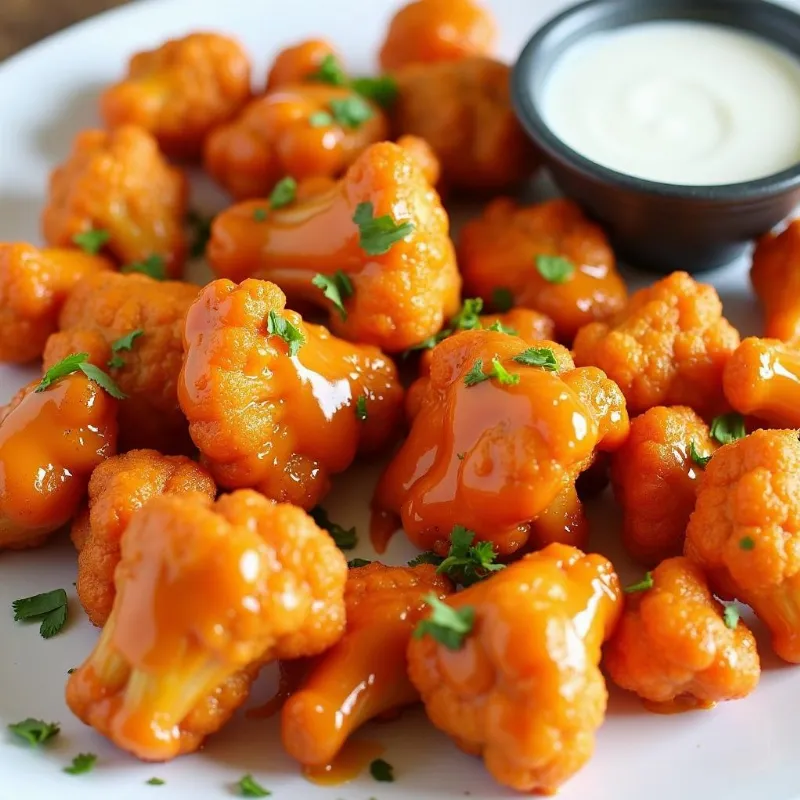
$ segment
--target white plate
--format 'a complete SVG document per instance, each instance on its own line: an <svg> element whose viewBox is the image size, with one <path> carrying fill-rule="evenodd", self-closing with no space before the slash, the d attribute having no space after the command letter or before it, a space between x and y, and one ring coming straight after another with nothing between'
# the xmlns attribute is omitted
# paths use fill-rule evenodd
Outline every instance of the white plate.
<svg viewBox="0 0 800 800"><path fill-rule="evenodd" d="M409 798L510 798L516 795L495 785L477 760L465 756L427 724L420 710L409 712L397 723L368 726L363 735L383 742L398 779L392 784L375 782L367 775L343 787L318 788L301 779L296 765L281 752L276 722L238 718L200 753L166 765L143 765L119 752L72 717L64 704L63 689L68 669L80 663L97 637L84 618L72 587L77 563L69 543L61 542L30 553L0 553L0 800L138 800L157 798L224 798L235 794L233 786L244 773L253 773L277 800L397 800ZM118 77L129 53L196 29L219 29L240 37L256 57L256 76L260 78L270 57L284 44L321 33L340 46L354 70L369 70L388 19L398 0L224 0L151 0L111 12L38 45L0 67L0 240L39 240L38 221L49 169L66 155L75 132L95 124L98 89ZM797 757L800 710L800 672L784 666L763 645L764 677L754 697L704 713L662 717L646 714L634 698L613 689L607 722L599 733L594 761L559 795L565 800L588 797L592 800L706 800L710 798L784 800L800 797L800 761ZM58 587L69 589L71 618L67 630L51 641L40 639L37 628L12 622L11 600ZM529 33L546 17L566 4L561 0L491 0L503 31L502 54L512 59ZM333 518L366 532L367 502L376 475L361 466L351 471L326 503ZM758 331L759 316L746 282L746 264L740 263L714 275L729 316L746 331ZM61 722L62 733L50 746L34 751L14 741L5 726L28 716ZM594 508L596 546L614 557L618 552L604 532L614 528L614 509L603 501ZM8 398L34 371L0 367L0 402ZM61 770L79 752L98 754L94 772L73 778ZM274 680L272 672L261 680L252 703L270 696ZM407 559L409 547L398 536L389 552L393 560ZM211 210L221 199L206 187L198 191L199 201ZM144 784L153 775L166 780L160 789ZM352 555L369 556L367 544Z"/></svg>

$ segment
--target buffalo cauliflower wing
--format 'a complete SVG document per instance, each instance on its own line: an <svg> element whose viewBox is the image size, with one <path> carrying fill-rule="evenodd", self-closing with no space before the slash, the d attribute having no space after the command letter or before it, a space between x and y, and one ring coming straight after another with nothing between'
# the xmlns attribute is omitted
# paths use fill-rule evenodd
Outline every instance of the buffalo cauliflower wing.
<svg viewBox="0 0 800 800"><path fill-rule="evenodd" d="M739 344L739 334L723 316L722 305L713 286L697 283L685 272L676 272L649 287L637 291L630 299L628 306L608 321L590 323L579 331L574 343L575 363L582 366L596 366L604 370L619 386L625 395L630 413L635 416L657 405L687 405L703 416L712 416L725 406L722 385L723 372L728 359Z"/></svg>
<svg viewBox="0 0 800 800"><path fill-rule="evenodd" d="M646 584L651 587L627 595L626 607L616 631L604 649L604 665L611 678L616 684L665 710L709 707L717 702L744 698L756 688L760 675L760 664L755 639L734 608L725 609L712 595L701 569L686 557L675 557L664 561L651 573Z"/></svg>
<svg viewBox="0 0 800 800"><path fill-rule="evenodd" d="M326 60L334 59L336 64L340 64L340 59L336 50L329 42L323 39L312 39L299 42L283 49L276 56L269 69L266 86L267 92L289 85L301 83L314 78L319 72Z"/></svg>
<svg viewBox="0 0 800 800"><path fill-rule="evenodd" d="M394 364L375 348L350 344L332 336L324 327L305 323L297 313L285 309L285 296L274 284L250 279L238 286L227 280L216 280L205 287L187 315L185 331L186 356L178 391L181 407L190 423L190 434L217 483L224 488L255 488L272 498L312 509L329 489L330 476L348 468L358 452L377 451L392 438L402 414L403 393Z"/></svg>
<svg viewBox="0 0 800 800"><path fill-rule="evenodd" d="M591 758L595 732L604 720L607 700L607 688L599 668L601 643L611 635L622 606L617 576L608 560L564 545L552 545L539 553L531 554L488 579L446 599L417 630L408 650L410 679L422 697L429 719L468 753L481 756L491 775L500 783L526 793L552 794Z"/></svg>
<svg viewBox="0 0 800 800"><path fill-rule="evenodd" d="M549 316L555 323L557 338L571 342L580 327L588 323L609 318L624 308L627 297L626 285L617 271L615 256L601 228L586 218L577 204L561 199L530 206L521 206L509 198L497 198L485 208L482 216L468 222L461 230L458 255L466 292L482 297L487 304L497 305L502 301L537 310Z"/></svg>
<svg viewBox="0 0 800 800"><path fill-rule="evenodd" d="M214 128L226 122L237 113L250 97L250 62L247 54L237 41L221 34L196 32L180 38L168 40L155 49L135 53L130 60L125 78L107 89L100 98L101 113L108 128L129 124L138 125L154 136L162 150L171 156L194 158L201 154L205 138Z"/></svg>
<svg viewBox="0 0 800 800"><path fill-rule="evenodd" d="M154 450L135 450L111 458L98 466L92 474L88 489L88 507L72 524L72 539L79 547L77 590L79 599L91 622L101 628L109 617L116 594L114 579L114 573L120 559L121 541L134 512L157 496L199 492L214 500L216 489L214 482L202 467L184 456L165 456Z"/></svg>
<svg viewBox="0 0 800 800"><path fill-rule="evenodd" d="M329 310L329 323L335 334L392 352L405 350L438 333L447 318L456 312L459 303L460 281L449 231L449 219L434 188L427 182L415 158L398 145L386 142L369 147L330 191L276 210L260 200L239 204L216 217L208 250L209 261L217 275L239 281L252 275L278 284L292 299L310 302Z"/></svg>
<svg viewBox="0 0 800 800"><path fill-rule="evenodd" d="M259 665L275 659L294 659L322 653L339 639L345 626L343 596L347 572L346 561L332 540L299 508L273 503L255 492L243 491L221 497L215 504L206 494L159 495L133 514L121 544L121 560L116 572L117 594L110 617L92 654L69 678L66 695L69 707L81 720L142 760L162 761L199 748L204 737L221 727L246 698L249 684Z"/></svg>

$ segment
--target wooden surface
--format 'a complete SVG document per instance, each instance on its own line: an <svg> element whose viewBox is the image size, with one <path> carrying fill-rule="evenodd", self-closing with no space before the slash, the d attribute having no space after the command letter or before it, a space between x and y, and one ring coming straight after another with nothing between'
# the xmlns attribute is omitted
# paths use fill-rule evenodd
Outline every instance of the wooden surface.
<svg viewBox="0 0 800 800"><path fill-rule="evenodd" d="M0 0L0 60L1 60L45 37L74 23L105 10L125 4L128 0Z"/></svg>

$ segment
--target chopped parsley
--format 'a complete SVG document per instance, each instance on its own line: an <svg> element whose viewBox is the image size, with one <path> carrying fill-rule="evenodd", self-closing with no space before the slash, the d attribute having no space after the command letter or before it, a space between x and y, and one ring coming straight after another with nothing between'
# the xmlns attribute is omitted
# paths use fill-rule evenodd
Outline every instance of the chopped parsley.
<svg viewBox="0 0 800 800"><path fill-rule="evenodd" d="M712 457L711 455L707 456L703 456L698 451L695 443L693 440L690 444L689 452L690 458L696 465L703 469L708 465Z"/></svg>
<svg viewBox="0 0 800 800"><path fill-rule="evenodd" d="M493 358L492 362L493 372L493 376L503 385L514 385L519 384L520 380L519 374L508 372L498 358Z"/></svg>
<svg viewBox="0 0 800 800"><path fill-rule="evenodd" d="M538 272L547 282L557 284L562 284L570 280L574 274L576 269L574 263L568 259L560 256L540 255L536 257L536 268Z"/></svg>
<svg viewBox="0 0 800 800"><path fill-rule="evenodd" d="M492 304L495 310L502 313L511 310L514 306L514 298L513 294L509 288L499 287L494 289L492 296Z"/></svg>
<svg viewBox="0 0 800 800"><path fill-rule="evenodd" d="M438 567L444 559L431 551L424 551L408 561L408 566L413 567L425 564L431 564Z"/></svg>
<svg viewBox="0 0 800 800"><path fill-rule="evenodd" d="M362 97L357 94L353 94L345 98L332 99L329 104L332 115L335 121L344 128L357 129L364 123L371 119L374 115L373 109Z"/></svg>
<svg viewBox="0 0 800 800"><path fill-rule="evenodd" d="M13 601L14 621L40 621L40 635L46 639L51 638L61 631L67 621L68 611L68 604L66 591L62 589L58 589Z"/></svg>
<svg viewBox="0 0 800 800"><path fill-rule="evenodd" d="M245 774L236 785L240 795L244 797L254 797L258 798L271 796L271 792L267 790L256 781L251 774Z"/></svg>
<svg viewBox="0 0 800 800"><path fill-rule="evenodd" d="M723 616L724 624L730 629L735 629L737 626L740 618L740 614L737 608L733 605L726 605L724 609Z"/></svg>
<svg viewBox="0 0 800 800"><path fill-rule="evenodd" d="M472 631L475 617L475 609L469 605L456 609L442 602L435 594L430 593L423 600L432 608L431 615L417 624L413 634L416 640L428 635L448 649L454 651L461 649L465 637Z"/></svg>
<svg viewBox="0 0 800 800"><path fill-rule="evenodd" d="M211 236L211 228L214 217L202 215L199 211L190 210L187 215L187 222L191 231L191 235L190 254L192 258L197 258L202 257L205 253L206 247Z"/></svg>
<svg viewBox="0 0 800 800"><path fill-rule="evenodd" d="M142 261L125 265L121 268L121 272L127 274L134 273L138 273L146 275L152 279L162 281L166 279L166 265L163 257L157 254L152 254Z"/></svg>
<svg viewBox="0 0 800 800"><path fill-rule="evenodd" d="M359 245L366 254L371 256L382 255L388 252L393 245L413 232L415 226L410 222L397 223L389 214L378 217L374 217L374 205L370 202L363 202L358 205L352 220L359 227Z"/></svg>
<svg viewBox="0 0 800 800"><path fill-rule="evenodd" d="M91 230L78 233L72 237L72 241L75 245L88 254L93 255L98 254L111 238L110 232L103 229Z"/></svg>
<svg viewBox="0 0 800 800"><path fill-rule="evenodd" d="M474 386L488 380L495 379L502 385L517 385L520 381L520 375L508 372L497 357L492 359L492 364L491 368L488 372L484 372L483 361L478 359L464 379L464 383L468 387Z"/></svg>
<svg viewBox="0 0 800 800"><path fill-rule="evenodd" d="M468 587L488 577L491 573L503 569L505 565L495 563L497 556L491 542L479 542L473 545L475 533L457 524L452 531L450 539L451 543L448 555L438 566L437 573L445 575L458 584Z"/></svg>
<svg viewBox="0 0 800 800"><path fill-rule="evenodd" d="M166 781L157 777L151 777L146 783L147 785L156 786L160 786L165 785Z"/></svg>
<svg viewBox="0 0 800 800"><path fill-rule="evenodd" d="M347 319L347 311L344 305L344 300L350 298L354 293L353 283L347 274L340 270L330 276L319 273L313 278L312 283L314 286L322 290L324 297L332 303L339 313L343 321Z"/></svg>
<svg viewBox="0 0 800 800"><path fill-rule="evenodd" d="M626 587L623 590L625 594L633 594L647 591L653 588L654 584L652 572L647 572L642 580Z"/></svg>
<svg viewBox="0 0 800 800"><path fill-rule="evenodd" d="M283 317L278 314L275 310L270 310L267 322L267 330L268 334L277 336L283 340L288 346L288 353L290 357L296 356L299 350L305 343L305 338L302 331Z"/></svg>
<svg viewBox="0 0 800 800"><path fill-rule="evenodd" d="M394 782L393 766L383 759L379 758L372 761L370 765L370 774L376 781L383 782Z"/></svg>
<svg viewBox="0 0 800 800"><path fill-rule="evenodd" d="M127 351L131 351L135 340L144 334L143 329L136 329L114 341L111 345L111 349L113 354L112 358L106 363L109 368L121 368L125 366L125 361L119 355L120 352Z"/></svg>
<svg viewBox="0 0 800 800"><path fill-rule="evenodd" d="M376 77L361 77L352 79L351 86L358 94L374 102L382 107L387 109L393 106L399 93L398 85L395 79L388 75L383 75Z"/></svg>
<svg viewBox="0 0 800 800"><path fill-rule="evenodd" d="M451 332L459 330L472 330L481 328L480 314L483 309L483 300L480 298L472 298L470 299L465 299L460 309L450 321L450 326Z"/></svg>
<svg viewBox="0 0 800 800"><path fill-rule="evenodd" d="M321 127L327 127L333 124L333 117L327 112L319 111L311 114L308 119L309 125L314 128Z"/></svg>
<svg viewBox="0 0 800 800"><path fill-rule="evenodd" d="M504 325L500 320L496 320L485 330L502 333L506 335L513 336L517 336L519 331L509 326Z"/></svg>
<svg viewBox="0 0 800 800"><path fill-rule="evenodd" d="M475 386L485 381L489 380L491 376L488 374L484 373L482 360L478 359L464 378L464 382L467 387Z"/></svg>
<svg viewBox="0 0 800 800"><path fill-rule="evenodd" d="M543 348L531 347L521 353L513 358L515 362L526 366L542 368L547 371L557 371L558 367L558 362L552 349L548 348Z"/></svg>
<svg viewBox="0 0 800 800"><path fill-rule="evenodd" d="M13 734L35 747L45 743L59 734L61 726L57 723L47 723L41 720L32 718L28 718L20 722L7 725L7 727Z"/></svg>
<svg viewBox="0 0 800 800"><path fill-rule="evenodd" d="M370 560L360 558L356 558L348 561L347 564L348 568L351 569L359 568L374 563Z"/></svg>
<svg viewBox="0 0 800 800"><path fill-rule="evenodd" d="M63 772L72 775L78 775L90 772L93 768L97 760L97 756L92 753L82 753L74 757L70 766L63 768Z"/></svg>
<svg viewBox="0 0 800 800"><path fill-rule="evenodd" d="M367 402L367 398L365 395L361 395L356 399L355 413L357 420L364 422L368 419Z"/></svg>
<svg viewBox="0 0 800 800"><path fill-rule="evenodd" d="M711 437L723 445L729 444L746 436L746 430L743 416L735 412L716 417L713 421L711 427Z"/></svg>
<svg viewBox="0 0 800 800"><path fill-rule="evenodd" d="M296 197L297 185L296 180L289 175L280 180L273 189L270 195L269 201L271 209L278 209L293 203Z"/></svg>
<svg viewBox="0 0 800 800"><path fill-rule="evenodd" d="M751 551L755 549L756 544L754 539L750 536L746 536L740 539L739 544L740 549L747 551Z"/></svg>
<svg viewBox="0 0 800 800"><path fill-rule="evenodd" d="M321 528L326 529L336 545L342 550L350 550L356 547L358 542L357 531L355 527L347 529L331 521L326 510L321 506L316 506L309 513L313 520Z"/></svg>
<svg viewBox="0 0 800 800"><path fill-rule="evenodd" d="M307 76L307 80L337 86L346 86L349 81L346 73L334 54L330 53L323 58L317 71L312 73Z"/></svg>
<svg viewBox="0 0 800 800"><path fill-rule="evenodd" d="M264 222L267 218L267 210L261 207L259 207L253 210L252 216L253 220L257 222Z"/></svg>

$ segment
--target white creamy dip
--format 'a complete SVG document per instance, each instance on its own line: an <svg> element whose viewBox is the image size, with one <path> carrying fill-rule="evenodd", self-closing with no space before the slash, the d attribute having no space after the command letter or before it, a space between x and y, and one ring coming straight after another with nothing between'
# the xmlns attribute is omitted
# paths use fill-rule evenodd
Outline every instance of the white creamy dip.
<svg viewBox="0 0 800 800"><path fill-rule="evenodd" d="M641 23L612 32L595 34L563 52L547 78L542 105L544 119L558 137L583 156L619 172L663 183L687 185L722 185L766 177L800 163L800 60L762 39L723 26L687 21Z"/></svg>

